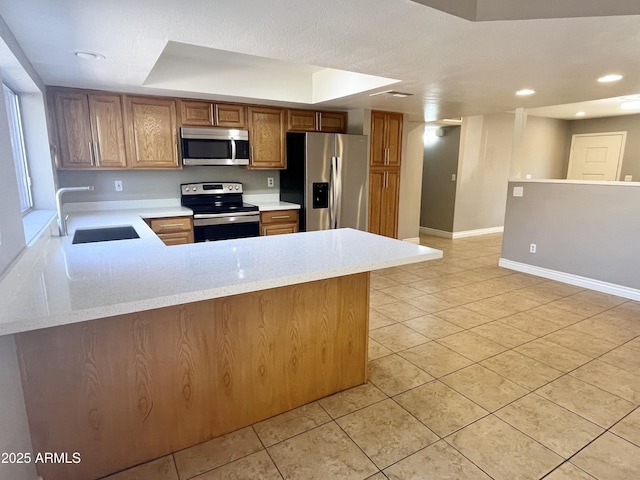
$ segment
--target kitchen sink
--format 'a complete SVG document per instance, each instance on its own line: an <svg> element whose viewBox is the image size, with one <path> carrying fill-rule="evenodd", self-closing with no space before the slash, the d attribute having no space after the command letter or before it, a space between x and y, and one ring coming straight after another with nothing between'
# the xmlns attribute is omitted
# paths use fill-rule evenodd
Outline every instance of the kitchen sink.
<svg viewBox="0 0 640 480"><path fill-rule="evenodd" d="M132 226L120 226L118 227L110 227L86 229L76 229L72 242L74 244L110 241L141 238L140 237Z"/></svg>

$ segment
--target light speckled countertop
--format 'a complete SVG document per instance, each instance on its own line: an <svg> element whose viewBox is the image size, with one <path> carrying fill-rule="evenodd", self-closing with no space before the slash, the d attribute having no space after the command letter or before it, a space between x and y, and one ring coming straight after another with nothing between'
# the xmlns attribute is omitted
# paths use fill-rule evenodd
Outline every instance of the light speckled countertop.
<svg viewBox="0 0 640 480"><path fill-rule="evenodd" d="M181 245L166 247L140 217L181 215L188 214L178 206L173 208L73 213L69 223L69 237L44 237L28 250L0 282L0 335L55 326L288 285L362 272L438 258L443 255L440 251L351 229L344 229ZM72 245L71 240L76 227L132 225L140 235L139 239Z"/></svg>

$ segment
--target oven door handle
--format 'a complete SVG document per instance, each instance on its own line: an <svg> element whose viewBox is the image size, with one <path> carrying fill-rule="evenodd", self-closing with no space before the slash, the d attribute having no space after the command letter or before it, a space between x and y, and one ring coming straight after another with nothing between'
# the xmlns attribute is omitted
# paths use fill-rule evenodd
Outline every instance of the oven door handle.
<svg viewBox="0 0 640 480"><path fill-rule="evenodd" d="M202 226L219 225L234 223L259 223L259 214L251 212L241 212L233 215L215 216L202 216L194 215L194 227Z"/></svg>

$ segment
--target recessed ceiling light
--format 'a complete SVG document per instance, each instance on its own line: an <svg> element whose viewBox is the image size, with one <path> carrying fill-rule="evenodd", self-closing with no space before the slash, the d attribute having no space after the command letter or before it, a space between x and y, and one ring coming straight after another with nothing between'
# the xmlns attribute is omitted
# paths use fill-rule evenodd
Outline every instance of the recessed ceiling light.
<svg viewBox="0 0 640 480"><path fill-rule="evenodd" d="M521 96L525 96L532 95L536 93L535 90L531 89L522 89L518 91L517 90L516 95Z"/></svg>
<svg viewBox="0 0 640 480"><path fill-rule="evenodd" d="M601 83L608 83L617 81L622 80L623 76L619 74L609 74L598 78L598 80L597 81Z"/></svg>
<svg viewBox="0 0 640 480"><path fill-rule="evenodd" d="M576 113L576 116L581 117L581 116L585 116L587 114L583 111L580 111Z"/></svg>
<svg viewBox="0 0 640 480"><path fill-rule="evenodd" d="M629 102L621 103L620 108L624 110L631 110L640 109L640 101L631 101Z"/></svg>
<svg viewBox="0 0 640 480"><path fill-rule="evenodd" d="M92 52L78 51L74 52L74 54L79 58L87 60L104 60L105 56L101 54Z"/></svg>

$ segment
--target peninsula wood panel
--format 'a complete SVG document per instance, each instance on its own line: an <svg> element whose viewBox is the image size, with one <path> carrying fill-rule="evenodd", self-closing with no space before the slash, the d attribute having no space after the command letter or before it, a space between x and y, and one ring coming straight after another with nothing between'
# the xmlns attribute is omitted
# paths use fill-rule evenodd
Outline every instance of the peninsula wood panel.
<svg viewBox="0 0 640 480"><path fill-rule="evenodd" d="M202 442L366 381L369 274L363 273L234 296L18 334L16 339L34 452L79 452L82 460L79 464L38 464L38 473L48 480L94 479Z"/></svg>

